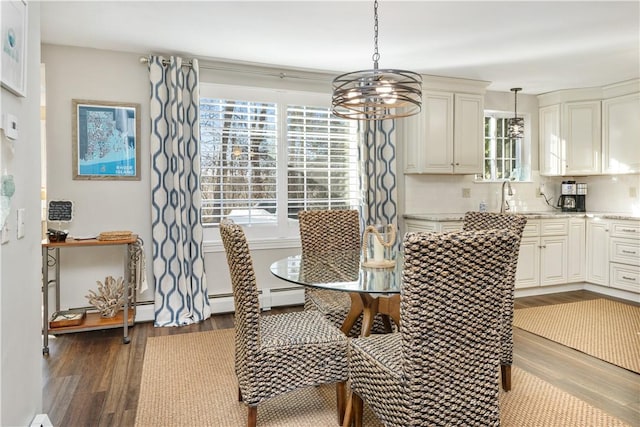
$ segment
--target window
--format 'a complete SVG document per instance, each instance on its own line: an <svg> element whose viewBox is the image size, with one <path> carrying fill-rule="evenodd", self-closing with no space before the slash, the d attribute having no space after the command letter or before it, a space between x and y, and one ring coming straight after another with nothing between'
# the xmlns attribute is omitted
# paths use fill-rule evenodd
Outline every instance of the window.
<svg viewBox="0 0 640 427"><path fill-rule="evenodd" d="M517 181L527 180L529 168L524 160L524 142L525 138L510 138L507 134L507 121L514 114L510 113L485 112L484 125L484 166L482 179L486 181L502 180L507 179Z"/></svg>
<svg viewBox="0 0 640 427"><path fill-rule="evenodd" d="M330 113L327 95L203 84L200 101L202 220L204 227L217 225L222 218L228 217L241 224L251 225L253 229L262 228L265 237L274 236L274 226L283 232L276 236L291 235L287 228L294 228L297 234L297 212L303 209L344 209L358 207L360 198L357 171L357 149L358 137L357 122L337 118Z"/></svg>

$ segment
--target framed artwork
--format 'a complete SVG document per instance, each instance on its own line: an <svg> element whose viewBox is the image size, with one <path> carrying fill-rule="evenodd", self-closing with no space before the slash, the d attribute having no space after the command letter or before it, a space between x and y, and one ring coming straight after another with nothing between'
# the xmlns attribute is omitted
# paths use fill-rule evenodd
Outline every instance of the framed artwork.
<svg viewBox="0 0 640 427"><path fill-rule="evenodd" d="M72 100L73 127L72 132L73 180L140 180L140 104L103 101Z"/></svg>
<svg viewBox="0 0 640 427"><path fill-rule="evenodd" d="M3 87L15 94L22 97L26 96L26 58L27 36L27 5L26 1L20 0L13 0L9 1L0 1L1 31L1 67L0 80Z"/></svg>

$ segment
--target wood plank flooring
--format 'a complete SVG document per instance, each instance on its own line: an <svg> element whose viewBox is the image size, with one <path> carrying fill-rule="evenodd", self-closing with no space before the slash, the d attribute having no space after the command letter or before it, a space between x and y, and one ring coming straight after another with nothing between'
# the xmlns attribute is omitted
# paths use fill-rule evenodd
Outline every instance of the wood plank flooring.
<svg viewBox="0 0 640 427"><path fill-rule="evenodd" d="M49 341L50 356L43 356L43 409L56 427L102 426L127 427L134 425L146 341L148 337L177 334L234 327L232 314L220 314L199 324L178 328L154 328L152 323L139 323L130 329L131 344L122 345L122 329L117 329L52 336ZM514 329L514 364L527 371L634 426L640 427L640 375L615 366L519 329ZM516 300L516 308L572 302L607 297L587 291L577 291L536 297L520 298ZM272 309L271 313L301 310L301 307Z"/></svg>

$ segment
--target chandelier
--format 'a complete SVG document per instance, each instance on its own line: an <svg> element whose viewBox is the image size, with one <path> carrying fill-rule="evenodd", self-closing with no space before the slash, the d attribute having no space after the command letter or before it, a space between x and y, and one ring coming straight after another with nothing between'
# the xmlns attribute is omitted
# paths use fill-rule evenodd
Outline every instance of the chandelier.
<svg viewBox="0 0 640 427"><path fill-rule="evenodd" d="M393 69L379 69L378 64L380 57L378 50L378 0L374 1L374 38L373 69L350 72L337 76L333 81L332 110L333 114L341 118L361 120L379 120L399 118L414 115L421 111L422 85L422 75L410 71Z"/></svg>
<svg viewBox="0 0 640 427"><path fill-rule="evenodd" d="M512 88L511 91L514 92L514 117L507 120L507 133L510 138L523 138L524 134L524 118L517 116L517 92L522 90L522 88Z"/></svg>

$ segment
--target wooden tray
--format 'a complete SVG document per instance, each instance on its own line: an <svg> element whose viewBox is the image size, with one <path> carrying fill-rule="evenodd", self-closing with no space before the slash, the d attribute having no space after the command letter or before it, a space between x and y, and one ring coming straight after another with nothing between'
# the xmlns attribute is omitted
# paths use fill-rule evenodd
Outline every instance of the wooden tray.
<svg viewBox="0 0 640 427"><path fill-rule="evenodd" d="M64 311L53 312L49 325L50 328L56 328L81 325L86 317L86 310L68 310Z"/></svg>

